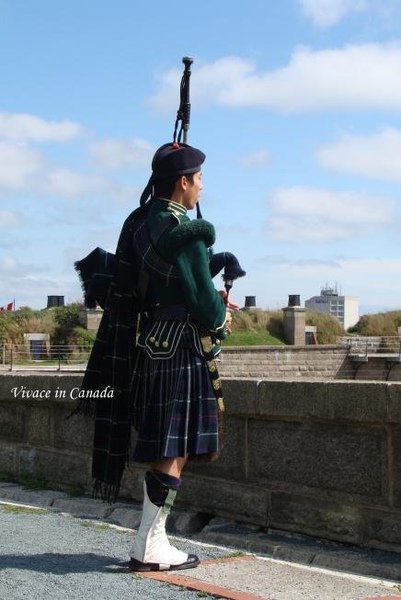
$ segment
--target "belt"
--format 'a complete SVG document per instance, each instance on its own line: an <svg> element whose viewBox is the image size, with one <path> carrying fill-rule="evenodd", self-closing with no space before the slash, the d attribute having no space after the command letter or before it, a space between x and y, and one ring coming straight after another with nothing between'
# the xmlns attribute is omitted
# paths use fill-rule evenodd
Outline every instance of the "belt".
<svg viewBox="0 0 401 600"><path fill-rule="evenodd" d="M177 320L184 321L188 319L189 315L187 308L183 305L171 305L167 306L158 306L154 307L151 311L152 317L156 320Z"/></svg>

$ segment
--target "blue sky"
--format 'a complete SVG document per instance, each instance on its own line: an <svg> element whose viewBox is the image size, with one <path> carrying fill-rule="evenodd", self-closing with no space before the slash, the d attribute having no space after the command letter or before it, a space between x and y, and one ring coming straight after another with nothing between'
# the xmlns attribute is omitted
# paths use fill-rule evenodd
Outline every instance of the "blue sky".
<svg viewBox="0 0 401 600"><path fill-rule="evenodd" d="M156 147L172 139L183 56L193 56L191 87L192 114L189 141L207 153L201 204L204 217L214 223L217 233L215 251L235 252L248 275L234 285L233 298L243 305L245 295L255 295L259 307L276 309L287 305L288 294L300 294L302 301L318 293L323 285L337 283L345 295L359 296L360 312L401 308L401 0L249 0L245 3L205 0L192 9L177 1L148 3L125 0L112 1L0 0L0 55L1 59L0 151L0 307L15 298L17 306L45 307L48 294L64 295L68 303L81 298L81 289L72 264L98 246L114 251L122 221L136 205L150 174L149 164Z"/></svg>

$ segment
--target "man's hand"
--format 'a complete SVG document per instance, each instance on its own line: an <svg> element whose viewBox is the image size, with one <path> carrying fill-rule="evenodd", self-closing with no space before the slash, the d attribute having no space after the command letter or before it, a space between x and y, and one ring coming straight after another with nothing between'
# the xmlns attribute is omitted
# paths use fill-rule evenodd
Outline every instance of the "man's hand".
<svg viewBox="0 0 401 600"><path fill-rule="evenodd" d="M239 305L228 300L228 295L226 291L222 290L221 290L218 292L225 302L227 309L237 311L239 310Z"/></svg>

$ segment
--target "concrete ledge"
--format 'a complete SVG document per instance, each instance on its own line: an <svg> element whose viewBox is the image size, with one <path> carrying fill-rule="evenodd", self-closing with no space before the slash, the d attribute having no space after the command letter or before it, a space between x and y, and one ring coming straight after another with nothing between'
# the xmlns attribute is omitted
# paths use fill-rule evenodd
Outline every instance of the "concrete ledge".
<svg viewBox="0 0 401 600"><path fill-rule="evenodd" d="M254 380L226 379L223 386L226 401L225 440L220 460L214 463L193 462L188 465L177 506L193 511L216 515L262 527L271 527L371 547L401 552L401 382ZM93 424L89 418L80 417L66 418L75 405L72 391L80 386L81 376L62 374L52 375L0 375L0 471L15 479L28 475L43 480L56 489L89 492L91 488L91 452ZM121 496L141 501L144 466L132 464L125 472ZM48 397L34 397L27 392L35 390L49 391ZM26 397L14 394L13 388L25 389Z"/></svg>

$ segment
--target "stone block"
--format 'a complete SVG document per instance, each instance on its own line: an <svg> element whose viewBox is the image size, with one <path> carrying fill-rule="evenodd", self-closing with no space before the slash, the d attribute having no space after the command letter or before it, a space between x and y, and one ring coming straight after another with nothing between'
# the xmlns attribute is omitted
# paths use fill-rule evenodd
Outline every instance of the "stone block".
<svg viewBox="0 0 401 600"><path fill-rule="evenodd" d="M16 450L15 446L5 444L0 441L0 473L14 478L16 474L17 463L16 460Z"/></svg>
<svg viewBox="0 0 401 600"><path fill-rule="evenodd" d="M0 497L11 501L29 505L39 507L52 507L56 498L65 498L66 494L62 492L58 492L51 490L35 490L25 489L20 486L14 486L0 491Z"/></svg>
<svg viewBox="0 0 401 600"><path fill-rule="evenodd" d="M388 418L389 422L393 422L398 424L401 423L401 383L391 383L387 385L388 407Z"/></svg>
<svg viewBox="0 0 401 600"><path fill-rule="evenodd" d="M84 497L71 498L71 497L55 499L53 504L53 508L61 512L67 513L84 518L104 518L109 510L109 506L101 500Z"/></svg>
<svg viewBox="0 0 401 600"><path fill-rule="evenodd" d="M401 512L399 509L385 510L380 510L380 508L368 508L366 507L361 509L361 527L362 541L363 545L380 549L401 552Z"/></svg>
<svg viewBox="0 0 401 600"><path fill-rule="evenodd" d="M58 486L75 487L90 489L92 479L90 474L91 464L91 460L89 455L80 454L67 451L62 452L49 448L37 448L24 446L19 449L18 458L18 468L19 474L28 474L39 477L47 482Z"/></svg>
<svg viewBox="0 0 401 600"><path fill-rule="evenodd" d="M251 419L248 425L248 450L249 470L248 481L264 483L273 487L283 483L328 491L333 491L382 501L387 489L387 449L385 431L378 427L364 428L340 424L268 421Z"/></svg>
<svg viewBox="0 0 401 600"><path fill-rule="evenodd" d="M269 515L269 527L330 539L356 544L361 543L362 537L360 526L362 518L360 508L356 506L341 504L312 497L299 496L291 494L272 492L271 497L271 505Z"/></svg>
<svg viewBox="0 0 401 600"><path fill-rule="evenodd" d="M387 385L382 383L369 382L362 385L358 382L350 381L300 381L292 382L262 381L258 387L257 410L255 414L260 415L287 417L328 419L333 420L337 419L360 422L370 422L374 423L386 421L388 412Z"/></svg>
<svg viewBox="0 0 401 600"><path fill-rule="evenodd" d="M257 394L258 382L257 380L248 380L234 378L230 379L224 380L223 385L223 393L225 400L226 410L227 414L243 415L252 414L254 413Z"/></svg>
<svg viewBox="0 0 401 600"><path fill-rule="evenodd" d="M59 448L74 449L81 449L87 452L91 452L93 441L93 435L94 421L89 417L81 415L75 415L69 418L71 411L70 407L55 404L53 411L53 426L54 446Z"/></svg>
<svg viewBox="0 0 401 600"><path fill-rule="evenodd" d="M1 414L0 425L0 440L8 440L23 441L25 429L25 419L26 411L23 405L17 401L12 402L14 403L4 402L0 402L0 410Z"/></svg>
<svg viewBox="0 0 401 600"><path fill-rule="evenodd" d="M133 499L141 503L143 499L143 482L146 470L147 470L147 465L142 466L138 463L133 463L126 467L125 469L121 484L120 493L120 498Z"/></svg>
<svg viewBox="0 0 401 600"><path fill-rule="evenodd" d="M50 445L50 409L45 406L26 406L26 438L27 442L33 445Z"/></svg>
<svg viewBox="0 0 401 600"><path fill-rule="evenodd" d="M0 377L0 400L22 400L37 404L44 404L53 401L58 401L68 403L73 407L74 403L70 398L70 392L73 387L79 387L82 380L83 375L69 374L63 374L54 372L50 374L39 373L28 373L12 372ZM24 398L21 396L15 399L11 392L12 388L16 387L20 388L21 386L27 390L32 391L44 391L48 392L48 398Z"/></svg>
<svg viewBox="0 0 401 600"><path fill-rule="evenodd" d="M396 364L394 365L393 365L390 372L388 373L387 378L388 381L400 382L401 380L401 364Z"/></svg>
<svg viewBox="0 0 401 600"><path fill-rule="evenodd" d="M176 535L189 535L197 533L203 530L204 526L210 521L210 514L191 511L182 511L173 509L168 517L166 526L168 531Z"/></svg>
<svg viewBox="0 0 401 600"><path fill-rule="evenodd" d="M255 523L263 526L267 524L267 512L269 500L269 493L257 486L241 485L233 481L195 476L188 473L184 479L176 502L177 506L189 507L193 510L212 513L231 519Z"/></svg>
<svg viewBox="0 0 401 600"><path fill-rule="evenodd" d="M245 466L246 434L246 424L245 419L235 417L225 413L223 417L223 423L221 439L222 445L220 455L217 461L198 460L196 459L188 462L185 468L186 472L213 477L221 477L239 481L243 481L246 475Z"/></svg>
<svg viewBox="0 0 401 600"><path fill-rule="evenodd" d="M361 555L356 551L329 552L325 551L315 555L313 561L314 566L320 568L351 573L356 573L363 576L372 577L379 579L387 579L397 581L401 581L401 575L400 556L394 552L381 552L377 549L374 554L371 552ZM391 596L376 596L364 600L398 600L397 597Z"/></svg>
<svg viewBox="0 0 401 600"><path fill-rule="evenodd" d="M401 508L401 428L396 428L393 432L393 466L392 470L393 486L394 502L394 506Z"/></svg>
<svg viewBox="0 0 401 600"><path fill-rule="evenodd" d="M142 512L140 509L132 507L133 508L117 508L111 511L109 515L107 515L107 521L117 525L131 529L138 529L140 523Z"/></svg>

